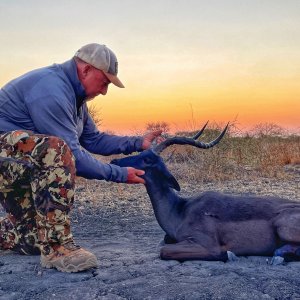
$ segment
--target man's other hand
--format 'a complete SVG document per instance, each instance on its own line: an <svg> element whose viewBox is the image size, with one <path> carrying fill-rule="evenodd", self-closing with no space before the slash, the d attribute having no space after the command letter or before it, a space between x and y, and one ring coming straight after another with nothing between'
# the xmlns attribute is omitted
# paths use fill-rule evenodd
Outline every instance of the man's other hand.
<svg viewBox="0 0 300 300"><path fill-rule="evenodd" d="M158 130L147 133L143 137L142 149L145 150L150 148L153 141L156 140L157 144L158 144L164 140L162 136L161 137L162 130Z"/></svg>
<svg viewBox="0 0 300 300"><path fill-rule="evenodd" d="M127 182L125 183L134 184L140 183L145 184L145 180L139 176L143 175L146 173L142 170L136 169L131 167L127 167L128 176L127 178Z"/></svg>

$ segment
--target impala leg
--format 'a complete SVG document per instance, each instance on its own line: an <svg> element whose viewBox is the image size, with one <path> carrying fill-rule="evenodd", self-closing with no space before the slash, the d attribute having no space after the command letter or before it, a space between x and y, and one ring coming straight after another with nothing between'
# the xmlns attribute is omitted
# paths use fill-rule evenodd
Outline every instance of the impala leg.
<svg viewBox="0 0 300 300"><path fill-rule="evenodd" d="M300 211L291 210L287 210L278 216L273 224L276 226L278 236L282 242L286 243L285 245L275 250L274 256L278 256L283 257L285 261L300 260Z"/></svg>
<svg viewBox="0 0 300 300"><path fill-rule="evenodd" d="M292 244L299 244L299 248L300 246L300 211L290 210L286 210L282 213L275 219L273 224L275 225L277 232L278 235L281 241Z"/></svg>
<svg viewBox="0 0 300 300"><path fill-rule="evenodd" d="M176 260L180 261L191 260L197 260L218 261L227 261L228 257L226 251L221 251L221 248L216 247L212 249L208 249L200 245L201 244L192 243L188 241L184 241L174 244L168 244L161 248L160 255L161 259L166 260Z"/></svg>

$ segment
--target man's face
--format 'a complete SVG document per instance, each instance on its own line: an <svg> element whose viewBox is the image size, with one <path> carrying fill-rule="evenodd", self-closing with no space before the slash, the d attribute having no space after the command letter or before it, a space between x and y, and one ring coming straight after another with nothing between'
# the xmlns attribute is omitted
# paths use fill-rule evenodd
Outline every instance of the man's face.
<svg viewBox="0 0 300 300"><path fill-rule="evenodd" d="M87 96L87 100L91 100L100 94L105 95L106 95L110 82L109 80L102 71L97 69L92 66L88 65L86 65L80 77L80 80L85 90Z"/></svg>

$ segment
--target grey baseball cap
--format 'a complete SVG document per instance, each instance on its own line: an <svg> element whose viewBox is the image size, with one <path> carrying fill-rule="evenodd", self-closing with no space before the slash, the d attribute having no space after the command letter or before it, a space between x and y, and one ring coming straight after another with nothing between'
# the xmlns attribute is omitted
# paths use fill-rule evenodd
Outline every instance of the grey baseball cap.
<svg viewBox="0 0 300 300"><path fill-rule="evenodd" d="M86 45L82 47L75 53L75 57L76 57L98 69L103 71L107 78L115 85L120 88L124 88L123 84L117 76L118 70L118 62L115 54L109 48L104 45L99 44L95 43L91 43Z"/></svg>

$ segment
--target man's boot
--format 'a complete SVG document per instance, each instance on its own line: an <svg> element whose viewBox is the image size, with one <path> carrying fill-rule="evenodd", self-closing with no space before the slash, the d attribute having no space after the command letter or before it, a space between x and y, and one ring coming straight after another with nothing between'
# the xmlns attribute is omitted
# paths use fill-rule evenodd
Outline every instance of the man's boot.
<svg viewBox="0 0 300 300"><path fill-rule="evenodd" d="M98 268L98 263L97 259L95 255L82 248L78 246L73 242L69 242L63 245L55 244L57 245L51 245L51 250L49 254L41 254L41 263L42 267L49 268L55 268L60 271L65 272L77 272L85 270L92 268Z"/></svg>
<svg viewBox="0 0 300 300"><path fill-rule="evenodd" d="M36 216L41 253L41 266L47 268L55 268L63 272L77 272L98 267L98 262L96 256L88 251L76 245L73 240L73 237L70 231L70 220L68 214L60 210L56 210L48 213L45 217L40 214Z"/></svg>

